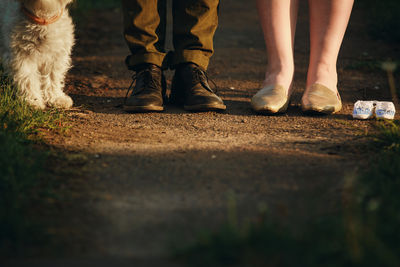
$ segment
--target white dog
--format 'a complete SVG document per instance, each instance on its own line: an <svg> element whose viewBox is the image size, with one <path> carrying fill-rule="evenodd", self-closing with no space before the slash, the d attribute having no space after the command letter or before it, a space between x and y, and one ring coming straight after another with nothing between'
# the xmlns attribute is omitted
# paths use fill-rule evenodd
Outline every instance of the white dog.
<svg viewBox="0 0 400 267"><path fill-rule="evenodd" d="M72 99L63 92L65 76L71 65L71 51L74 44L74 27L66 6L73 0L0 0L0 56L6 72L13 80L18 89L20 94L28 103L37 108L44 109L47 105L62 108L70 108L73 103Z"/></svg>

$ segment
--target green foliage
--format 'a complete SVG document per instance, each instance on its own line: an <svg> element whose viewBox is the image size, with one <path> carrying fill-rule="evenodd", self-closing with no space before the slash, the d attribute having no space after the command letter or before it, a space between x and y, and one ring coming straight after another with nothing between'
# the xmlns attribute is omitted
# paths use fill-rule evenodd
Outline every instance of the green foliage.
<svg viewBox="0 0 400 267"><path fill-rule="evenodd" d="M390 41L399 42L400 40L400 19L398 18L400 7L400 1L396 0L365 0L358 2L364 6L365 12L366 12L365 17L368 23L369 29L372 36L376 38Z"/></svg>
<svg viewBox="0 0 400 267"><path fill-rule="evenodd" d="M349 176L345 178L343 209L334 216L313 220L301 233L296 233L285 227L271 222L266 213L253 223L238 226L236 220L230 219L227 225L215 232L209 232L200 236L195 244L179 251L175 257L191 266L285 266L298 266L319 267L330 266L369 267L382 266L393 267L400 266L400 200L399 196L400 188L400 122L381 122L374 139L375 145L382 150L371 160L370 169L356 176ZM229 214L235 213L229 210Z"/></svg>
<svg viewBox="0 0 400 267"><path fill-rule="evenodd" d="M248 225L243 225L237 228L229 224L222 227L217 232L204 234L198 238L198 241L193 245L176 253L176 259L184 262L190 266L211 266L215 267L224 266L253 267L278 266L350 266L351 256L347 253L348 249L345 237L346 237L344 230L336 219L327 220L315 223L303 233L297 234L281 225L272 223L265 214L262 218Z"/></svg>
<svg viewBox="0 0 400 267"><path fill-rule="evenodd" d="M4 76L0 68L0 142L1 146L0 153L0 257L20 252L17 250L24 246L40 239L38 236L40 231L37 225L29 219L30 215L29 212L42 195L46 193L47 187L42 184L40 179L43 175L43 170L47 157L47 153L38 150L33 147L35 141L39 139L40 129L66 130L61 126L65 116L62 112L55 110L44 111L34 110L17 96L15 87L11 85L10 80Z"/></svg>
<svg viewBox="0 0 400 267"><path fill-rule="evenodd" d="M45 154L37 151L25 140L8 133L0 131L0 141L2 148L0 155L0 257L10 255L21 253L21 248L38 240L37 236L42 232L35 222L29 219L29 210L34 205L37 200L37 194L44 190L40 187L39 178L41 174L46 157Z"/></svg>
<svg viewBox="0 0 400 267"><path fill-rule="evenodd" d="M375 141L375 144L384 149L387 151L396 152L400 152L400 121L383 121L378 124L377 123L378 133L373 136Z"/></svg>
<svg viewBox="0 0 400 267"><path fill-rule="evenodd" d="M357 230L353 231L353 242L358 252L358 259L362 264L361 266L400 266L400 232L398 228L400 221L399 211L400 209L400 200L398 197L400 190L400 154L391 152L383 152L375 157L371 168L359 177L354 184L353 188L357 198L354 199L353 208L347 211L348 224Z"/></svg>
<svg viewBox="0 0 400 267"><path fill-rule="evenodd" d="M369 245L369 249L365 251L365 257L372 262L373 259L380 259L384 264L379 266L400 266L400 231L398 227L400 224L400 200L399 196L400 188L400 121L383 121L378 124L378 131L374 139L375 144L383 150L372 159L372 167L359 178L355 186L358 194L359 224L363 226L364 230L364 237L366 246Z"/></svg>
<svg viewBox="0 0 400 267"><path fill-rule="evenodd" d="M40 110L36 110L32 108L26 103L24 101L20 101L16 93L17 90L11 84L8 78L4 76L0 69L0 96L1 94L0 103L0 131L16 134L26 138L30 135L38 132L39 128L58 129L62 130L61 123L65 116L61 111L54 109L49 110L44 112Z"/></svg>
<svg viewBox="0 0 400 267"><path fill-rule="evenodd" d="M183 259L191 266L246 266L263 266L267 262L276 264L284 262L288 264L292 263L297 259L285 257L285 251L292 250L294 253L295 244L292 237L284 232L280 226L264 222L250 225L248 227L236 228L229 224L222 227L218 232L214 233L203 234L195 245L185 250L179 251L176 255L178 259Z"/></svg>

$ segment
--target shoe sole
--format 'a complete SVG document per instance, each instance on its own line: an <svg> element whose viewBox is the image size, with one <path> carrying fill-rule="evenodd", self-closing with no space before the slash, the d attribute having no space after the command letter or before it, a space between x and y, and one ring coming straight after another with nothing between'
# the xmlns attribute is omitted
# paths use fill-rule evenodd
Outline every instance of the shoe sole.
<svg viewBox="0 0 400 267"><path fill-rule="evenodd" d="M135 113L148 112L159 112L164 111L164 107L162 106L123 106L123 110L127 112Z"/></svg>
<svg viewBox="0 0 400 267"><path fill-rule="evenodd" d="M352 115L353 119L363 120L367 120L373 118L373 114L365 115L354 114Z"/></svg>
<svg viewBox="0 0 400 267"><path fill-rule="evenodd" d="M383 115L385 116L376 116L377 119L381 119L392 120L394 119L394 116L389 116Z"/></svg>
<svg viewBox="0 0 400 267"><path fill-rule="evenodd" d="M202 112L213 111L222 111L226 110L226 106L225 105L207 104L197 104L199 105L195 105L189 106L185 105L184 108L186 111L198 111Z"/></svg>
<svg viewBox="0 0 400 267"><path fill-rule="evenodd" d="M302 111L306 114L315 115L329 115L334 114L340 111L342 109L336 109L336 108L332 106L330 107L321 108L311 107L302 107Z"/></svg>
<svg viewBox="0 0 400 267"><path fill-rule="evenodd" d="M259 114L267 115L271 115L285 113L287 110L290 103L290 99L288 99L286 103L279 109L278 110L274 110L266 108L261 109L257 110L253 108L254 111Z"/></svg>

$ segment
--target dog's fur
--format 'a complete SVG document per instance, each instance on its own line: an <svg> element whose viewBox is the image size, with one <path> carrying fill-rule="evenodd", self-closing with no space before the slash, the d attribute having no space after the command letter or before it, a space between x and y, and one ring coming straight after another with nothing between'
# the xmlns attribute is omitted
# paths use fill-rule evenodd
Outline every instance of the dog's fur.
<svg viewBox="0 0 400 267"><path fill-rule="evenodd" d="M70 108L73 103L72 99L63 92L65 76L71 65L71 51L74 44L74 27L70 16L66 7L72 0L0 0L0 57L6 72L13 80L19 91L19 95L23 97L28 103L37 108L44 109L46 105L61 108ZM31 13L38 17L48 19L53 17L63 10L62 16L54 23L47 25L40 25L31 21L21 10L22 5Z"/></svg>

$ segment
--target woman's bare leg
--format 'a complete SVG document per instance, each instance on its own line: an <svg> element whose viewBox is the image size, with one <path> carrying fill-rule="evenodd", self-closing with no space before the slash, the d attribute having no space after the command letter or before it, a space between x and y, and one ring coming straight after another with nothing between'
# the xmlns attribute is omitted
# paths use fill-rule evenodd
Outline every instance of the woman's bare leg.
<svg viewBox="0 0 400 267"><path fill-rule="evenodd" d="M310 41L311 45L310 52L310 61L307 80L307 88L309 88L312 84L319 83L335 91L337 90L337 71L336 67L338 55L349 20L354 0L309 0L310 18Z"/></svg>
<svg viewBox="0 0 400 267"><path fill-rule="evenodd" d="M266 44L268 58L268 62L264 86L280 84L287 89L291 87L294 71L293 49L299 1L297 0L257 0L257 6Z"/></svg>

